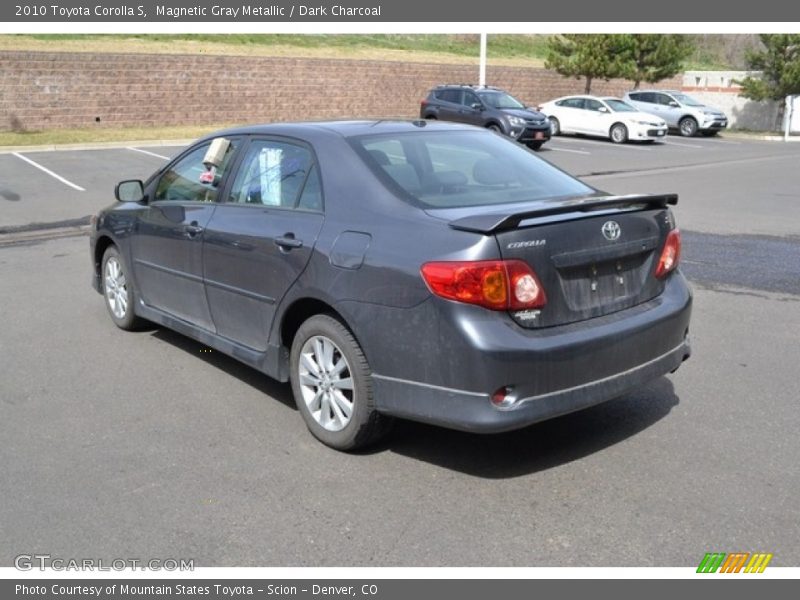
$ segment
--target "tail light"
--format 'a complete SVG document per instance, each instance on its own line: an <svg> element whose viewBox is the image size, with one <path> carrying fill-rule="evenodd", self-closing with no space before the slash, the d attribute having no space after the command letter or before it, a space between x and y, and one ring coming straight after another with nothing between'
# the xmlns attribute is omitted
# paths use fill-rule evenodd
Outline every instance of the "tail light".
<svg viewBox="0 0 800 600"><path fill-rule="evenodd" d="M667 236L655 273L656 278L663 278L668 274L677 268L680 259L681 247L681 237L678 229L673 229Z"/></svg>
<svg viewBox="0 0 800 600"><path fill-rule="evenodd" d="M426 98L424 98L420 101L421 107L425 108L424 107L428 104L428 102Z"/></svg>
<svg viewBox="0 0 800 600"><path fill-rule="evenodd" d="M442 298L481 306L493 310L501 311L540 308L546 304L546 293L534 272L526 262L515 260L491 260L489 261L470 261L432 262L424 264L421 269L422 276L432 293Z"/></svg>

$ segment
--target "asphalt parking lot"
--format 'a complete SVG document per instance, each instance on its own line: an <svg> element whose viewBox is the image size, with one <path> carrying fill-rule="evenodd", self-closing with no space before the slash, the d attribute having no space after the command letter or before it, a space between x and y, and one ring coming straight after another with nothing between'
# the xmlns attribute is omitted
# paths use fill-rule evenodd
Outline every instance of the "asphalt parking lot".
<svg viewBox="0 0 800 600"><path fill-rule="evenodd" d="M800 145L729 137L688 139L670 136L664 144L619 146L599 140L558 137L538 154L609 193L679 192L676 215L684 236L683 269L696 290L692 328L693 356L678 372L607 404L507 434L479 436L402 422L390 439L365 454L344 455L325 448L306 432L287 387L167 330L153 329L131 334L115 329L89 282L88 240L85 235L0 246L0 479L3 491L0 506L0 566L11 566L17 553L47 553L65 558L194 558L197 566L695 566L706 552L771 552L774 566L800 566L800 424L798 367L800 363ZM179 148L138 146L89 150L0 154L0 233L81 219L110 202L116 180L146 176Z"/></svg>

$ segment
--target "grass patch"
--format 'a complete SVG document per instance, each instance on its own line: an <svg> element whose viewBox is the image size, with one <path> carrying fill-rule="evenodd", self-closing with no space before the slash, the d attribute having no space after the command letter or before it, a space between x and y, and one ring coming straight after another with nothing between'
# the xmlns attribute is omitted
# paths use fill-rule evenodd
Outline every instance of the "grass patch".
<svg viewBox="0 0 800 600"><path fill-rule="evenodd" d="M202 126L146 127L100 128L59 129L25 132L0 132L0 147L20 146L64 145L87 143L98 143L194 139L216 130L231 126L223 124Z"/></svg>

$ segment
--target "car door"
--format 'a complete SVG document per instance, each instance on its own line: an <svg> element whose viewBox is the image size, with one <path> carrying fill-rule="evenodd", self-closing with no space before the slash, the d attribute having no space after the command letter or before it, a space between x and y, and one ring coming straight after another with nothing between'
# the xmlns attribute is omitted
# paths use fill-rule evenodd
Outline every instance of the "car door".
<svg viewBox="0 0 800 600"><path fill-rule="evenodd" d="M482 126L484 117L482 108L476 108L476 106L482 107L484 105L479 98L473 91L465 90L462 98L461 117L461 121L465 123L478 126Z"/></svg>
<svg viewBox="0 0 800 600"><path fill-rule="evenodd" d="M678 127L678 124L682 115L682 110L676 100L670 95L663 93L654 93L654 95L658 108L657 114L666 121L668 126L673 127Z"/></svg>
<svg viewBox="0 0 800 600"><path fill-rule="evenodd" d="M203 161L211 142L207 141L194 146L166 167L148 186L147 195L150 199L147 206L136 219L136 234L132 238L133 269L139 295L144 303L177 318L207 330L214 329L207 302L202 277L202 253L203 233L215 210L218 191L225 182L228 169L239 143L239 139L233 138L224 155L222 164L213 171L205 167Z"/></svg>
<svg viewBox="0 0 800 600"><path fill-rule="evenodd" d="M583 133L593 135L604 136L608 136L610 115L607 107L601 102L595 99L590 98L586 98L584 104L584 109L582 112L582 128Z"/></svg>
<svg viewBox="0 0 800 600"><path fill-rule="evenodd" d="M459 122L461 119L461 114L463 91L460 89L446 89L438 92L437 96L441 102L439 113L439 119Z"/></svg>
<svg viewBox="0 0 800 600"><path fill-rule="evenodd" d="M558 108L555 112L556 119L559 119L561 132L581 132L581 127L584 98L567 98L556 103Z"/></svg>
<svg viewBox="0 0 800 600"><path fill-rule="evenodd" d="M271 138L254 138L250 141L223 202L219 203L206 228L203 247L203 273L210 312L219 335L255 350L264 352L277 305L308 263L324 219L320 175L312 149L307 145L293 139Z"/></svg>

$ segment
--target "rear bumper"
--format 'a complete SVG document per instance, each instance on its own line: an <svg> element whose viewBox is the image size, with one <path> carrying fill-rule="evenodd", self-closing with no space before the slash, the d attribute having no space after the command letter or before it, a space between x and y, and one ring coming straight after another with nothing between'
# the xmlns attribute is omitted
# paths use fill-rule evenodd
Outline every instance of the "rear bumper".
<svg viewBox="0 0 800 600"><path fill-rule="evenodd" d="M380 412L467 431L490 433L511 430L607 401L676 369L691 353L688 330L691 308L691 293L682 275L676 273L670 279L663 294L650 302L607 316L546 330L525 330L494 318L481 321L458 320L464 325L441 329L445 336L458 335L458 339L441 340L440 364L416 365L417 371L431 374L426 380L381 373L374 373L375 398ZM498 408L490 402L491 393L506 385L515 401L509 408Z"/></svg>

